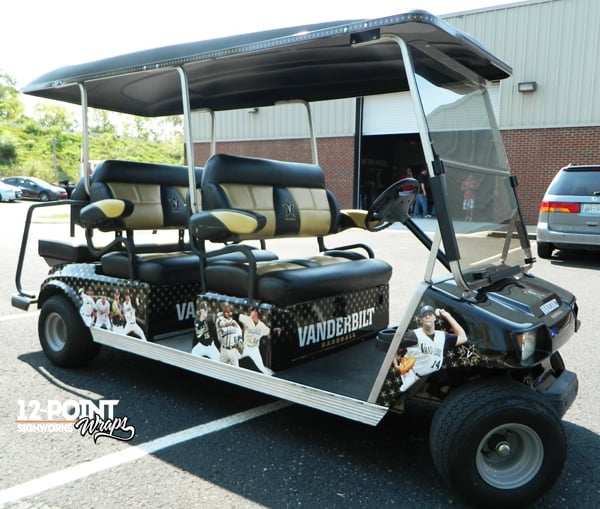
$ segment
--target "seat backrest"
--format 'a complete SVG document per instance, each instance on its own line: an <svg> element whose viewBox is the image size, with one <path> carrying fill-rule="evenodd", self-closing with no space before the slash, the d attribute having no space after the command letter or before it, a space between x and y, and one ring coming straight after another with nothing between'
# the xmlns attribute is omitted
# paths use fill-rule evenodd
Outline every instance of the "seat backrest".
<svg viewBox="0 0 600 509"><path fill-rule="evenodd" d="M337 201L333 194L325 188L325 181L322 169L318 165L235 156L223 154L215 154L207 161L202 178L202 209L206 211L217 209L238 209L252 211L263 215L266 219L266 226L255 234L239 237L243 239L263 239L294 236L322 236L339 231L340 213Z"/></svg>
<svg viewBox="0 0 600 509"><path fill-rule="evenodd" d="M127 217L120 219L113 224L103 225L102 230L129 229L176 229L187 228L189 216L188 206L189 198L189 182L188 169L184 166L114 160L105 160L97 166L91 180L90 191L90 201L94 202L110 198L130 201L133 205L133 212ZM196 181L199 186L202 178L202 169L196 168Z"/></svg>

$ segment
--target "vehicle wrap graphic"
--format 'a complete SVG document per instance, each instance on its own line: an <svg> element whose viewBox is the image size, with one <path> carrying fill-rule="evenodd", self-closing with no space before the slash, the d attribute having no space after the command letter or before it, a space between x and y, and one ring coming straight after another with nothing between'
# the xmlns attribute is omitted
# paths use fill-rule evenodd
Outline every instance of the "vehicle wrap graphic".
<svg viewBox="0 0 600 509"><path fill-rule="evenodd" d="M443 303L426 298L420 302L407 329L402 332L400 339L393 342L396 351L382 388L377 399L378 404L389 406L393 405L397 399L412 388L416 390L434 374L449 367L472 367L488 359L482 355L477 346L469 341L468 330L460 316L452 309L444 307ZM397 330L394 337L398 336Z"/></svg>
<svg viewBox="0 0 600 509"><path fill-rule="evenodd" d="M215 329L206 338L204 348L193 346L199 351L203 351L206 357L217 358L212 343L220 350L220 359L231 358L226 362L235 364L237 355L239 365L244 365L243 358L249 356L243 351L249 346L246 338L249 329L262 328L264 333L260 336L261 361L271 370L279 370L306 359L312 358L369 337L388 324L388 285L382 285L346 294L323 298L282 308L270 304L254 302L243 299L209 293L199 296L196 304L197 314L195 331ZM239 354L230 351L226 357L220 343L223 336L228 350L234 350L231 336L242 335L238 341L245 344L237 349ZM239 329L234 325L223 334L218 323L223 324L223 315L227 313L227 321L233 320L239 325ZM259 363L255 362L250 367L265 372ZM206 321L208 325L198 325L198 321ZM250 343L258 342L255 336ZM250 334L256 336L256 331Z"/></svg>

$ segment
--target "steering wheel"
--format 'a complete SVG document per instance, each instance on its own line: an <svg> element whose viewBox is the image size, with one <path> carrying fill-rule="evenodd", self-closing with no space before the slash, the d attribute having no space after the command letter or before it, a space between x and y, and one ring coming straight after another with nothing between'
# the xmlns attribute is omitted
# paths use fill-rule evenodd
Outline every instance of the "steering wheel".
<svg viewBox="0 0 600 509"><path fill-rule="evenodd" d="M409 212L410 206L414 201L418 192L419 184L417 180L412 178L405 178L393 184L385 190L373 201L368 210L365 220L367 230L375 232L380 231L390 226L395 222L399 221L403 223L410 217Z"/></svg>

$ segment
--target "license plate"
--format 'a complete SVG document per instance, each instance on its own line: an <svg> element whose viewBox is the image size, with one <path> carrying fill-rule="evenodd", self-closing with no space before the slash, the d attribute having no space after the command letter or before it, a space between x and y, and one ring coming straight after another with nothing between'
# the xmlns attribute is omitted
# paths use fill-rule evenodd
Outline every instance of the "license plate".
<svg viewBox="0 0 600 509"><path fill-rule="evenodd" d="M546 315L550 313L559 307L559 305L556 299L553 299L549 301L540 306L541 311Z"/></svg>
<svg viewBox="0 0 600 509"><path fill-rule="evenodd" d="M600 203L586 203L581 205L581 212L584 214L600 215Z"/></svg>

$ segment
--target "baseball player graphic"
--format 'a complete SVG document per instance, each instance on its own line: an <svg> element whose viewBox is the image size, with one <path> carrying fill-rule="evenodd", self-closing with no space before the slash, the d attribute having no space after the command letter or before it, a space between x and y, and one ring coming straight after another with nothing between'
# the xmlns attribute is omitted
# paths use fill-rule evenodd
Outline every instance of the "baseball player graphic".
<svg viewBox="0 0 600 509"><path fill-rule="evenodd" d="M134 306L132 302L130 293L127 290L124 295L123 310L123 314L125 318L125 324L122 333L126 335L132 332L140 338L146 340L145 334L141 328L137 323L136 318L136 311Z"/></svg>
<svg viewBox="0 0 600 509"><path fill-rule="evenodd" d="M113 330L118 331L122 331L125 321L123 314L121 301L119 292L115 292L113 296L113 300L111 306L111 310L110 317Z"/></svg>
<svg viewBox="0 0 600 509"><path fill-rule="evenodd" d="M201 302L198 307L197 314L194 321L194 332L192 354L209 358L218 361L220 358L220 354L219 350L215 344L209 325L208 309L205 302Z"/></svg>
<svg viewBox="0 0 600 509"><path fill-rule="evenodd" d="M249 315L240 314L238 319L243 327L244 349L243 356L250 357L258 369L263 373L271 375L274 372L265 366L259 349L261 337L270 335L270 328L263 322L259 318L259 313L257 308L252 308Z"/></svg>
<svg viewBox="0 0 600 509"><path fill-rule="evenodd" d="M404 392L420 379L440 369L444 360L444 355L447 349L467 342L467 337L465 331L450 313L444 309L436 309L426 304L419 310L419 319L422 326L405 335L400 344L400 352L393 360L394 369L402 376L402 383L400 391ZM435 330L435 323L437 318L445 320L451 328L452 333L441 330Z"/></svg>
<svg viewBox="0 0 600 509"><path fill-rule="evenodd" d="M95 317L94 309L95 303L93 297L93 287L87 287L84 294L83 288L79 291L82 302L80 309L80 314L86 326L91 327L94 322L94 315Z"/></svg>
<svg viewBox="0 0 600 509"><path fill-rule="evenodd" d="M110 320L110 303L106 297L107 296L103 293L99 299L95 302L94 309L96 317L95 326L97 328L103 328L107 330L111 330L112 328Z"/></svg>
<svg viewBox="0 0 600 509"><path fill-rule="evenodd" d="M232 311L230 306L226 305L218 316L216 322L217 332L221 346L219 360L224 363L239 366L239 360L244 347L241 327L232 317Z"/></svg>

